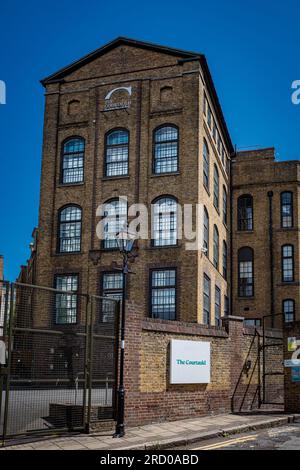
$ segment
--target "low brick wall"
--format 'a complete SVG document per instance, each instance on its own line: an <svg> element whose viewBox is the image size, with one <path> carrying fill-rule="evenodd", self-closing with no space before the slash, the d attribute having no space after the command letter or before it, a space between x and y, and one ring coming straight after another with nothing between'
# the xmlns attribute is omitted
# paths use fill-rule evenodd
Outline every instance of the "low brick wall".
<svg viewBox="0 0 300 470"><path fill-rule="evenodd" d="M223 327L210 327L193 323L175 322L145 319L138 307L130 303L127 310L125 382L126 386L126 424L135 425L194 417L206 414L221 413L233 411L238 412L256 408L258 404L260 377L259 347L262 343L262 337L251 328L244 328L242 319L238 317L228 317L223 320ZM211 345L211 384L173 385L169 383L169 346L171 338L186 340L209 341ZM278 340L279 348L273 347L268 366L274 369L280 367L282 362L282 333L274 330L267 333L267 341L273 342ZM269 386L270 394L278 400L280 396L283 401L283 377L274 377ZM245 371L246 361L252 361L249 370Z"/></svg>

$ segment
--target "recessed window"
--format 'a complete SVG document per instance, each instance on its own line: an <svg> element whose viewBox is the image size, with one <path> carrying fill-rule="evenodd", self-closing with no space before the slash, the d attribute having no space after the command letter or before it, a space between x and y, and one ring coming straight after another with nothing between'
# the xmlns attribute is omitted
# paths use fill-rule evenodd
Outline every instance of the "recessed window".
<svg viewBox="0 0 300 470"><path fill-rule="evenodd" d="M293 193L291 192L285 192L281 193L281 226L284 228L292 228L293 226Z"/></svg>
<svg viewBox="0 0 300 470"><path fill-rule="evenodd" d="M219 173L216 165L214 165L214 184L213 201L214 205L217 210L219 209Z"/></svg>
<svg viewBox="0 0 300 470"><path fill-rule="evenodd" d="M228 221L227 200L227 192L225 186L223 186L223 222L226 226Z"/></svg>
<svg viewBox="0 0 300 470"><path fill-rule="evenodd" d="M153 229L152 242L153 246L172 246L177 244L177 202L175 198L165 196L167 197L162 197L156 200L152 207L153 213Z"/></svg>
<svg viewBox="0 0 300 470"><path fill-rule="evenodd" d="M105 166L105 176L109 177L120 176L126 176L128 173L129 145L129 132L124 129L117 129L109 132L106 136Z"/></svg>
<svg viewBox="0 0 300 470"><path fill-rule="evenodd" d="M105 249L118 249L116 235L127 226L127 201L118 197L117 199L112 199L106 202L104 206L104 215L105 219L104 224L104 234L102 242L102 247Z"/></svg>
<svg viewBox="0 0 300 470"><path fill-rule="evenodd" d="M293 282L294 280L294 253L293 245L286 245L282 246L282 281L285 282Z"/></svg>
<svg viewBox="0 0 300 470"><path fill-rule="evenodd" d="M209 149L207 144L205 140L203 142L203 183L206 188L209 189L209 172L210 158Z"/></svg>
<svg viewBox="0 0 300 470"><path fill-rule="evenodd" d="M111 272L109 273L103 273L102 278L102 296L107 298L121 301L123 292L123 276L122 272ZM102 322L115 322L115 313L116 303L108 300L102 299Z"/></svg>
<svg viewBox="0 0 300 470"><path fill-rule="evenodd" d="M221 291L219 287L215 286L215 325L217 326L221 326Z"/></svg>
<svg viewBox="0 0 300 470"><path fill-rule="evenodd" d="M60 275L55 277L55 288L60 291L66 291L69 293L55 293L55 324L73 324L77 323L77 310L78 298L77 294L78 288L78 275Z"/></svg>
<svg viewBox="0 0 300 470"><path fill-rule="evenodd" d="M203 286L203 323L207 325L211 324L210 323L210 319L211 299L211 282L209 277L205 274L204 273Z"/></svg>
<svg viewBox="0 0 300 470"><path fill-rule="evenodd" d="M80 207L71 205L60 210L59 215L59 225L58 248L58 253L69 253L80 252L81 248L81 235L82 215L82 211Z"/></svg>
<svg viewBox="0 0 300 470"><path fill-rule="evenodd" d="M212 123L212 112L210 107L208 103L207 116L207 122L210 129L211 129Z"/></svg>
<svg viewBox="0 0 300 470"><path fill-rule="evenodd" d="M229 300L228 296L225 295L224 298L224 315L227 316L229 315Z"/></svg>
<svg viewBox="0 0 300 470"><path fill-rule="evenodd" d="M256 327L260 327L261 325L261 319L255 318L250 318L252 319L248 318L250 319L244 319L244 324L245 326Z"/></svg>
<svg viewBox="0 0 300 470"><path fill-rule="evenodd" d="M218 229L216 225L214 225L213 240L213 263L216 269L219 269L219 234Z"/></svg>
<svg viewBox="0 0 300 470"><path fill-rule="evenodd" d="M204 253L208 258L209 256L209 215L207 210L205 206L204 208L204 212L203 227L203 243Z"/></svg>
<svg viewBox="0 0 300 470"><path fill-rule="evenodd" d="M151 280L150 278L151 286L151 318L157 318L167 320L176 320L176 269L162 269L151 271Z"/></svg>
<svg viewBox="0 0 300 470"><path fill-rule="evenodd" d="M252 231L253 229L253 200L252 196L248 195L243 195L238 198L238 230L243 231Z"/></svg>
<svg viewBox="0 0 300 470"><path fill-rule="evenodd" d="M84 164L85 142L84 138L72 138L66 141L63 146L62 165L62 184L72 184L79 183L83 182L84 176Z"/></svg>
<svg viewBox="0 0 300 470"><path fill-rule="evenodd" d="M238 295L241 297L252 297L254 292L253 265L253 250L248 247L242 247L238 252Z"/></svg>
<svg viewBox="0 0 300 470"><path fill-rule="evenodd" d="M228 261L228 256L227 245L225 241L223 241L223 276L226 280L227 278L227 273L228 267L227 269Z"/></svg>
<svg viewBox="0 0 300 470"><path fill-rule="evenodd" d="M170 173L178 171L178 130L176 126L167 125L159 128L155 130L154 135L154 151L153 172L156 174Z"/></svg>
<svg viewBox="0 0 300 470"><path fill-rule="evenodd" d="M283 308L284 320L286 323L289 322L293 322L295 319L295 301L292 299L285 299L287 300L283 300Z"/></svg>

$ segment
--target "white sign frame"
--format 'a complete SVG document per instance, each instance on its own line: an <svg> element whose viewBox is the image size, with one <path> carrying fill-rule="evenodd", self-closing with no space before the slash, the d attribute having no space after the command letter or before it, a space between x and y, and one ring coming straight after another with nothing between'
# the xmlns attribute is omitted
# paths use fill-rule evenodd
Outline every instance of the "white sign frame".
<svg viewBox="0 0 300 470"><path fill-rule="evenodd" d="M170 384L208 384L211 380L211 349L210 342L186 340L179 340L171 339L170 344Z"/></svg>

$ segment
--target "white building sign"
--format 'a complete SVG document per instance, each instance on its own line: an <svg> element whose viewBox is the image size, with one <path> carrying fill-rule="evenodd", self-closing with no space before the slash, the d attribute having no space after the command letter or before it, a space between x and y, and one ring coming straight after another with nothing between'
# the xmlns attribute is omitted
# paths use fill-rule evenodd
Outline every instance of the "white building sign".
<svg viewBox="0 0 300 470"><path fill-rule="evenodd" d="M210 342L195 341L175 340L172 339L170 343L170 384L187 384L210 383L210 371L211 367L210 354Z"/></svg>

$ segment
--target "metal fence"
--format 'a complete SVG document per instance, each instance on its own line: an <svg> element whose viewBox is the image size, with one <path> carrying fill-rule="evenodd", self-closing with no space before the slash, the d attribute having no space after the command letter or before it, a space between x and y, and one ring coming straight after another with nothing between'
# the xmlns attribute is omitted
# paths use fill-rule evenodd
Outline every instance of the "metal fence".
<svg viewBox="0 0 300 470"><path fill-rule="evenodd" d="M2 325L3 337L7 351L6 365L0 369L0 435L3 441L9 437L55 431L89 431L90 427L103 420L114 419L115 408L118 336L119 302L114 299L17 283L6 285Z"/></svg>

